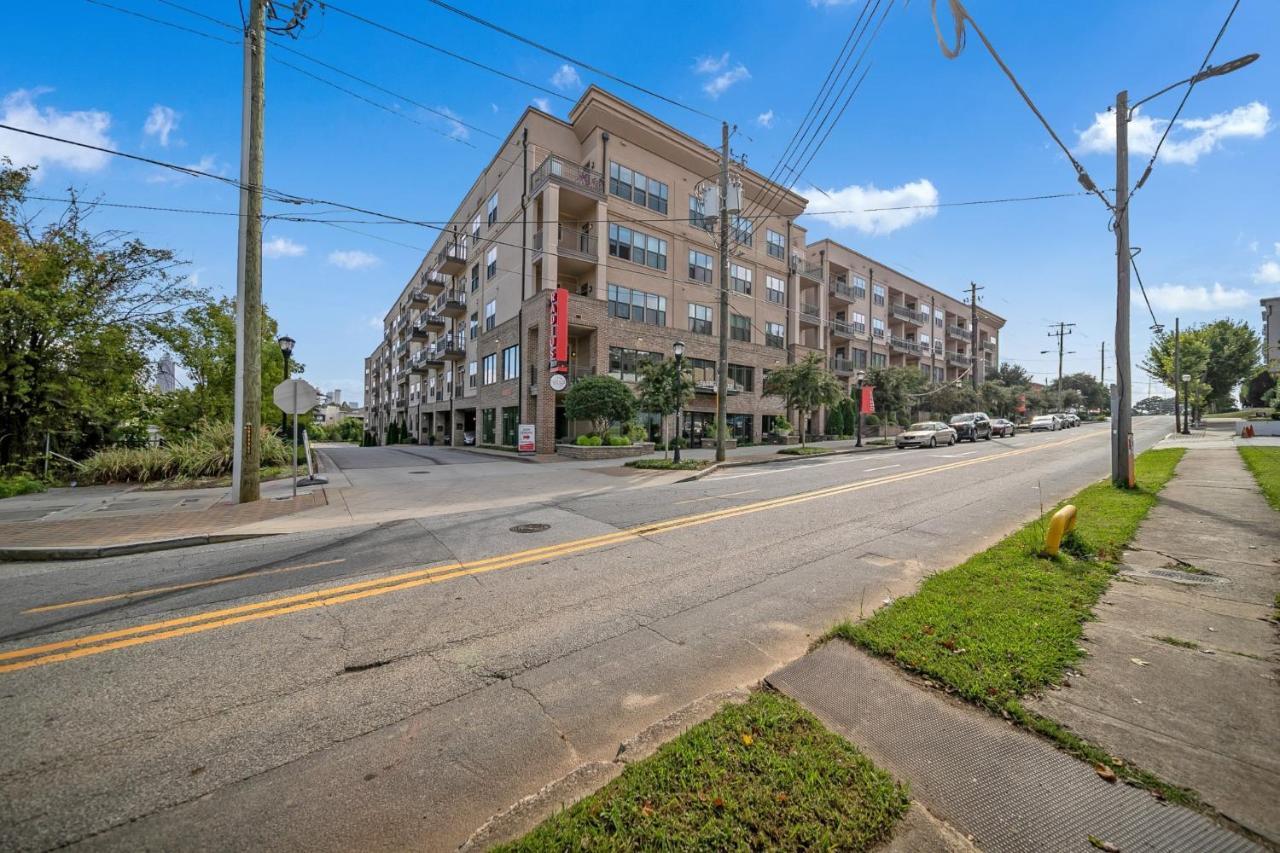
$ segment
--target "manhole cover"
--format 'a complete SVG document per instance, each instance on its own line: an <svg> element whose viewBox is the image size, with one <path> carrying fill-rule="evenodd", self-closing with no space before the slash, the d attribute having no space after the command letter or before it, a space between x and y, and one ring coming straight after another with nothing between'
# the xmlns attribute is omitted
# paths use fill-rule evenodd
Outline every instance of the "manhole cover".
<svg viewBox="0 0 1280 853"><path fill-rule="evenodd" d="M511 532L520 533L533 533L546 531L550 528L550 524L536 523L526 523L517 525L510 528Z"/></svg>

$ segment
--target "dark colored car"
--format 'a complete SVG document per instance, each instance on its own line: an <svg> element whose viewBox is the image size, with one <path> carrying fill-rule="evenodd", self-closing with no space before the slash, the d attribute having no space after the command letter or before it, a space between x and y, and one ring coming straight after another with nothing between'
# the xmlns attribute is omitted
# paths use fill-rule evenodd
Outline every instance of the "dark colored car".
<svg viewBox="0 0 1280 853"><path fill-rule="evenodd" d="M1006 419L1000 418L995 418L991 422L992 435L998 437L1013 437L1016 433L1016 427L1014 423Z"/></svg>
<svg viewBox="0 0 1280 853"><path fill-rule="evenodd" d="M986 413L976 412L957 415L951 418L949 424L956 433L959 441L968 440L975 443L979 438L986 440L992 439L992 424Z"/></svg>

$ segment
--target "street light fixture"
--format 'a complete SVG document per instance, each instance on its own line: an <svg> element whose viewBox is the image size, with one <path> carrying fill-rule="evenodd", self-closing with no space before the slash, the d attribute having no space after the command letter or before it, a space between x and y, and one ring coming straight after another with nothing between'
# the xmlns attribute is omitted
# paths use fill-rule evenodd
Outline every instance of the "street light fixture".
<svg viewBox="0 0 1280 853"><path fill-rule="evenodd" d="M673 461L676 465L681 462L681 455L680 451L682 434L682 407L683 381L682 365L685 348L684 342L678 340L673 344L673 348L676 370L675 394L676 398L676 431Z"/></svg>
<svg viewBox="0 0 1280 853"><path fill-rule="evenodd" d="M277 342L283 357L284 367L283 376L284 380L289 380L289 364L290 360L296 341L290 337L285 335L278 338ZM282 411L282 433L287 431L287 415Z"/></svg>
<svg viewBox="0 0 1280 853"><path fill-rule="evenodd" d="M864 418L863 403L862 399L863 395L862 391L866 376L866 371L862 370L858 370L855 375L858 392L857 409L856 442L855 446L859 448L863 446L863 428Z"/></svg>
<svg viewBox="0 0 1280 853"><path fill-rule="evenodd" d="M1184 408L1183 415L1183 434L1190 435L1189 423L1190 419L1189 416L1190 412L1189 383L1191 379L1191 374L1185 373L1181 375L1181 380L1183 384L1183 404Z"/></svg>

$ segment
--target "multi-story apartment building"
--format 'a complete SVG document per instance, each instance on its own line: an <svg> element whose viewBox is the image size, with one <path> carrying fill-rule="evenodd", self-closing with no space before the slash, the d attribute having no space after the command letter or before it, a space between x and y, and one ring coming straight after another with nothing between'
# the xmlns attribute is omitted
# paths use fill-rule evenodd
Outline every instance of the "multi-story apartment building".
<svg viewBox="0 0 1280 853"><path fill-rule="evenodd" d="M563 121L532 108L526 111L451 217L455 224L443 232L384 318L384 340L365 361L369 427L380 439L395 420L416 440L461 443L465 431L475 431L477 444L515 444L517 423L535 423L538 452L552 452L555 439L574 432L563 413L564 388L583 376L604 372L633 383L644 360L669 357L676 340L684 341L697 393L684 415L683 432L698 436L714 418L719 325L717 249L694 187L718 172L718 152L597 87L590 87ZM729 426L735 437L758 438L784 413L780 400L762 395L764 374L794 357L795 331L788 319L797 285L791 258L804 258L804 230L791 221L803 212L807 200L745 168L734 168L753 218L732 221L735 243L730 273Z"/></svg>
<svg viewBox="0 0 1280 853"><path fill-rule="evenodd" d="M1263 361L1274 371L1280 372L1280 297L1261 298Z"/></svg>
<svg viewBox="0 0 1280 853"><path fill-rule="evenodd" d="M583 376L606 373L633 383L644 360L670 357L675 341L684 341L697 392L682 417L681 433L696 439L713 423L716 402L720 274L717 249L696 187L717 175L720 153L593 85L570 110L568 122L528 108L471 188L384 318L384 338L365 363L367 426L381 441L393 421L416 441L460 444L470 431L478 444L515 445L518 423L535 424L537 452L553 452L555 440L575 434L562 409L566 388ZM971 357L968 307L830 240L806 247L804 228L793 223L806 207L806 199L746 168L735 167L746 215L732 219L727 412L730 432L739 439L759 439L784 412L782 400L762 394L766 373L812 351L823 353L841 377L863 364L922 364L938 379L967 376ZM985 312L977 345L983 364L996 364L996 332L1003 322ZM947 344L938 350L921 348L926 340ZM661 425L646 419L653 436ZM821 414L810 427L821 430Z"/></svg>
<svg viewBox="0 0 1280 853"><path fill-rule="evenodd" d="M807 260L799 276L798 342L806 349L826 353L832 371L852 384L859 371L884 366L917 368L932 382L970 380L976 372L979 383L999 365L999 332L1006 321L980 306L975 313L970 305L907 276L833 240L823 239L807 246Z"/></svg>

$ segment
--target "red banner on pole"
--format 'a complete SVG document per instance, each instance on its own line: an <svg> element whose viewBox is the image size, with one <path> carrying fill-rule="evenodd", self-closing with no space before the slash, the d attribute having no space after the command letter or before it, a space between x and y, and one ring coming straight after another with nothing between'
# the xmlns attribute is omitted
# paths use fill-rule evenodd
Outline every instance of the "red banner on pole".
<svg viewBox="0 0 1280 853"><path fill-rule="evenodd" d="M568 289L558 288L550 293L548 317L548 365L550 373L568 373Z"/></svg>
<svg viewBox="0 0 1280 853"><path fill-rule="evenodd" d="M870 414L875 412L874 398L873 394L875 386L865 385L861 389L861 412L865 414Z"/></svg>

